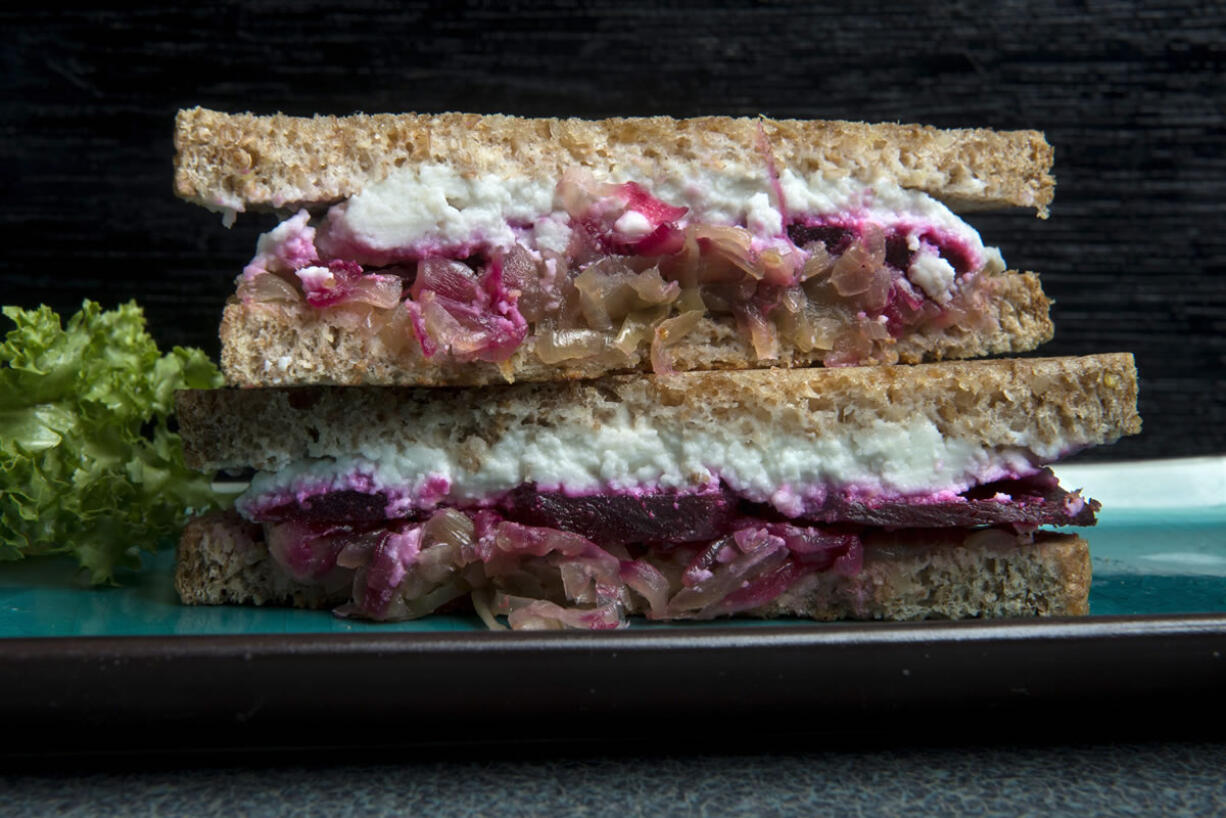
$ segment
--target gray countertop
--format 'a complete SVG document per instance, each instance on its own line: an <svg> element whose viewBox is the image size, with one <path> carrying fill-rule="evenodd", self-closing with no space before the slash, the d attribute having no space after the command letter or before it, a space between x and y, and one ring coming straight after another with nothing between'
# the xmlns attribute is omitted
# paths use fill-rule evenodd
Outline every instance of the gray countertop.
<svg viewBox="0 0 1226 818"><path fill-rule="evenodd" d="M392 814L523 815L849 815L938 814L993 815L1112 814L1209 815L1226 813L1226 743L1160 743L1042 747L1026 746L914 748L743 755L640 756L551 756L537 752L524 759L448 757L444 760L345 760L297 757L287 765L268 756L183 768L164 762L111 762L106 770L48 761L45 770L32 766L0 776L0 801L5 815L146 815L167 816L260 815L335 816Z"/></svg>

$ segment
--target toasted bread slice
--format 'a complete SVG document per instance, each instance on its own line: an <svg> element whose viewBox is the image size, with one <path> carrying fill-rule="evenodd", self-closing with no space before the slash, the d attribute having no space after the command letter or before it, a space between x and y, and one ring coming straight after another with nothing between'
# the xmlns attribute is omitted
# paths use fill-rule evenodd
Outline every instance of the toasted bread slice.
<svg viewBox="0 0 1226 818"><path fill-rule="evenodd" d="M850 440L888 428L911 428L918 424L943 439L965 441L983 449L1021 448L1048 462L1069 451L1110 442L1140 430L1135 366L1131 354L1115 353L1081 357L987 360L899 366L693 372L662 376L622 376L588 381L529 383L479 389L320 387L187 391L178 393L178 416L188 464L203 469L252 467L272 471L304 458L346 457L375 447L384 452L422 445L453 452L478 473L482 455L527 429L548 430L553 438L581 441L599 427L627 418L667 440L690 441L709 436L748 446L767 446L782 438L811 441Z"/></svg>
<svg viewBox="0 0 1226 818"><path fill-rule="evenodd" d="M941 130L930 126L718 117L693 118L541 119L455 113L296 117L281 115L230 114L198 108L178 112L175 131L175 192L184 199L208 207L236 211L309 207L342 201L407 164L445 162L465 173L557 179L569 167L584 166L608 175L651 178L659 164L678 160L698 167L719 168L761 164L766 150L777 169L871 180L886 177L902 187L923 191L960 210L1012 207L1032 208L1044 217L1053 194L1052 149L1039 131Z"/></svg>

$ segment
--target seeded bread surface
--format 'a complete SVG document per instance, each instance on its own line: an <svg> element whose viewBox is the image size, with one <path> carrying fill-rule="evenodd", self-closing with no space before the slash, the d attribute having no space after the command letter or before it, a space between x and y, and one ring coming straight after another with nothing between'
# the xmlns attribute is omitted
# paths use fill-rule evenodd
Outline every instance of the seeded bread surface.
<svg viewBox="0 0 1226 818"><path fill-rule="evenodd" d="M919 416L930 420L942 436L1008 448L1026 439L1042 449L1062 452L1110 442L1140 430L1135 366L1131 354L1117 353L1081 357L989 360L894 366L695 372L658 376L618 376L589 381L527 383L479 388L315 387L182 391L177 394L177 411L187 464L202 469L251 467L272 472L302 458L350 456L371 444L408 446L417 443L453 450L478 468L484 451L509 430L525 425L586 430L628 416L666 433L684 436L717 430L748 443L765 443L777 435L848 438L883 421L908 422Z"/></svg>
<svg viewBox="0 0 1226 818"><path fill-rule="evenodd" d="M812 574L764 607L740 615L754 617L798 617L822 620L855 619L899 620L1074 615L1087 614L1090 573L1088 546L1079 536L1038 532L1033 544L1015 545L957 543L946 534L930 535L941 542L925 541L925 532L880 533L871 536L864 549L863 571L851 578L832 573ZM346 600L348 587L330 591L287 579L263 545L261 531L230 512L213 514L190 521L183 534L177 556L175 587L186 605L246 604L328 609Z"/></svg>
<svg viewBox="0 0 1226 818"><path fill-rule="evenodd" d="M447 163L464 173L556 179L568 168L582 166L600 173L650 181L660 163L677 159L713 170L764 166L767 150L777 170L789 168L803 175L852 176L870 182L886 176L905 188L921 190L962 211L1011 206L1032 208L1044 218L1053 195L1052 148L1038 131L942 130L922 125L716 117L681 119L662 117L595 120L509 117L458 113L295 117L283 115L230 114L197 107L177 113L175 132L175 192L180 198L218 210L282 209L328 204L350 197L398 167L422 163Z"/></svg>
<svg viewBox="0 0 1226 818"><path fill-rule="evenodd" d="M532 337L503 365L480 361L460 362L425 358L413 340L393 350L376 334L336 327L307 304L274 306L245 303L233 296L224 311L220 329L222 370L229 384L243 386L339 385L407 385L426 386L502 384L512 381L536 381L587 378L652 368L649 344L644 341L624 366L599 356L544 364L532 350ZM904 335L891 347L902 363L1021 353L1032 350L1053 336L1048 301L1035 274L1009 272L995 276L994 296L988 303L988 330L969 330L961 327L929 328ZM826 350L802 350L781 336L778 359L759 360L750 342L729 316L708 316L668 352L676 370L710 370L808 366L820 362Z"/></svg>

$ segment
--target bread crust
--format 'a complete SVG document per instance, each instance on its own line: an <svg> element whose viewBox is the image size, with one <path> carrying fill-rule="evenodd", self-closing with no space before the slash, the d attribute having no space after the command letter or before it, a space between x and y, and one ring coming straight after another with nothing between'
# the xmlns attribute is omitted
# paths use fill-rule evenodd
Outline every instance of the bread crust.
<svg viewBox="0 0 1226 818"><path fill-rule="evenodd" d="M1082 615L1088 613L1090 562L1087 541L1074 535L1038 532L1032 545L970 545L941 533L912 531L893 534L878 532L865 545L862 572L851 577L832 572L810 575L766 606L739 614L745 617L882 620L950 619L996 617ZM257 529L229 511L191 520L183 533L177 557L175 586L183 602L190 605L253 604L319 609L334 606L346 600L349 588L330 591L289 580L273 563Z"/></svg>
<svg viewBox="0 0 1226 818"><path fill-rule="evenodd" d="M311 586L292 580L278 568L263 542L259 526L247 522L231 510L211 513L191 519L182 532L178 548L173 582L182 602L191 605L250 604L279 604L307 608L325 607L335 595L318 586Z"/></svg>
<svg viewBox="0 0 1226 818"><path fill-rule="evenodd" d="M245 303L233 296L224 310L220 328L222 369L229 384L243 386L343 385L468 386L524 381L580 379L652 369L648 341L627 359L598 356L544 364L532 350L531 338L503 365L479 361L462 362L425 358L415 340L392 349L375 333L338 328L306 304L271 306ZM995 276L994 296L987 304L986 329L972 331L954 325L943 329L928 327L906 334L886 349L902 363L972 358L1029 351L1053 337L1050 306L1035 274L1009 272ZM731 318L708 315L668 352L673 366L679 371L811 366L820 363L827 350L802 350L786 337L781 338L778 358L759 360L751 343Z"/></svg>
<svg viewBox="0 0 1226 818"><path fill-rule="evenodd" d="M1011 207L1033 208L1044 218L1053 195L1052 149L1040 131L946 130L911 124L717 117L682 119L659 117L594 120L516 117L459 113L295 117L283 115L228 114L199 107L178 112L175 125L175 192L181 198L210 208L236 211L308 207L332 203L350 197L399 166L431 162L447 163L465 173L557 179L568 167L583 166L599 172L650 181L659 162L679 159L713 169L764 162L767 149L776 168L840 177L850 175L870 182L884 176L907 188L924 191L959 210Z"/></svg>
<svg viewBox="0 0 1226 818"><path fill-rule="evenodd" d="M507 430L526 425L587 429L624 414L671 434L690 435L717 429L750 443L767 441L777 434L845 439L882 421L908 422L923 416L945 437L1009 448L1024 440L1037 449L1062 452L1110 442L1138 431L1136 366L1130 353L1115 353L1081 357L987 360L896 366L696 372L657 376L620 376L588 381L528 383L486 388L314 387L185 391L177 394L177 410L187 464L202 469L253 467L271 472L304 457L348 457L370 443L406 446L416 442L447 449L472 450L474 458Z"/></svg>

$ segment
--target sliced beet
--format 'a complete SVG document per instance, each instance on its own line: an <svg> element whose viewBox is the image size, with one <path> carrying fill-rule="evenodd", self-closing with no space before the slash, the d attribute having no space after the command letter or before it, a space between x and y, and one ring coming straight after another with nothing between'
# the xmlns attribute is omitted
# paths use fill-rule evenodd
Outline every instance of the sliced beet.
<svg viewBox="0 0 1226 818"><path fill-rule="evenodd" d="M924 236L924 240L930 242L938 248L939 255L952 266L958 275L963 275L972 271L972 254L970 249L959 242L944 240L939 236L929 234Z"/></svg>
<svg viewBox="0 0 1226 818"><path fill-rule="evenodd" d="M887 264L896 269L904 272L908 270L912 262L914 254L908 246L906 236L901 233L893 233L886 238L886 254L885 259Z"/></svg>
<svg viewBox="0 0 1226 818"><path fill-rule="evenodd" d="M1100 505L1097 501L1085 499L1060 487L1050 470L1044 470L1032 477L1000 481L976 487L955 499L935 501L893 500L863 500L842 496L832 496L821 506L808 509L800 519L815 522L843 522L889 528L963 528L1009 524L1022 527L1046 525L1094 525Z"/></svg>
<svg viewBox="0 0 1226 818"><path fill-rule="evenodd" d="M579 534L602 546L642 543L684 543L709 541L726 535L748 519L779 522L787 519L771 506L742 501L726 487L699 494L660 493L635 495L621 494L570 496L557 492L539 492L529 483L506 494L496 505L501 517L521 524L560 529ZM899 528L967 528L980 526L1011 525L1028 528L1042 525L1093 525L1100 504L1062 489L1049 469L1029 477L983 484L949 499L914 498L878 499L832 494L823 502L810 505L794 522ZM264 509L259 512L259 522L303 521L374 522L386 520L387 494L348 490L328 492Z"/></svg>
<svg viewBox="0 0 1226 818"><path fill-rule="evenodd" d="M299 502L290 501L277 506L260 510L258 517L258 522L283 522L293 520L313 522L317 521L376 522L386 520L387 495L383 493L368 493L352 490L341 490L305 497Z"/></svg>
<svg viewBox="0 0 1226 818"><path fill-rule="evenodd" d="M787 228L788 237L797 247L803 247L811 243L819 241L824 243L827 251L832 254L840 254L847 250L855 239L855 232L848 228L831 224L817 225L790 224Z"/></svg>
<svg viewBox="0 0 1226 818"><path fill-rule="evenodd" d="M530 525L557 528L577 533L602 546L648 542L684 543L715 539L728 533L737 514L737 501L727 493L673 494L567 496L556 492L537 492L533 486L521 486L506 496L500 506L507 518Z"/></svg>

